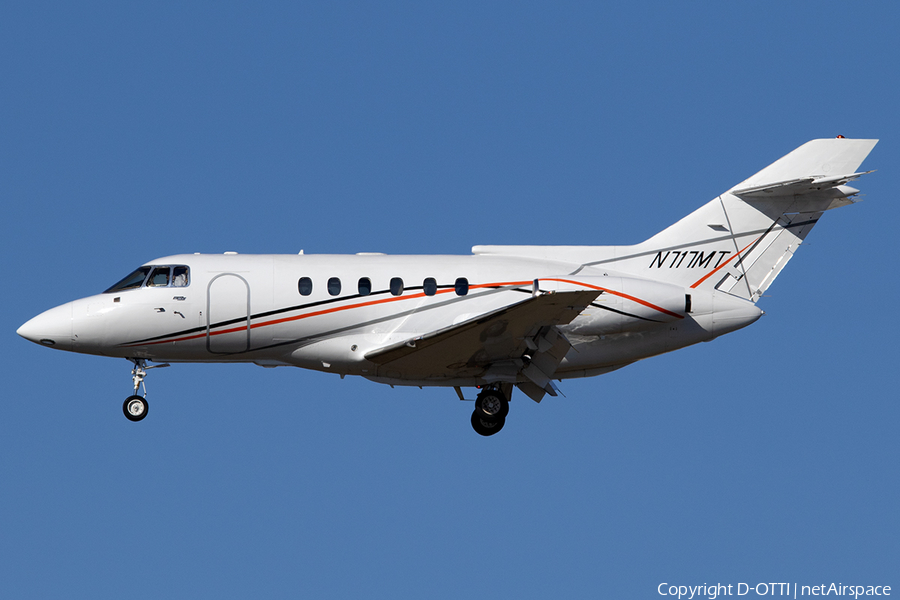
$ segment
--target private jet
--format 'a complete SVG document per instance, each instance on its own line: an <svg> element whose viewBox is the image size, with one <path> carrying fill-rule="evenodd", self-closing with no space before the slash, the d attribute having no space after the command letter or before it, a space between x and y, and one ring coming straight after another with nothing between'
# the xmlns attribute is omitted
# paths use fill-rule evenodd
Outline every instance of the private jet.
<svg viewBox="0 0 900 600"><path fill-rule="evenodd" d="M123 412L131 422L145 419L149 408L144 380L150 370L176 363L242 362L268 367L291 366L362 378L391 385L453 387L459 399L467 399L463 388L477 388L471 423L478 435L491 436L504 427L514 389L536 402L558 393L557 381L604 374L649 357L704 342L750 325L763 314L756 304L824 213L858 201L858 190L846 184L867 173L857 170L878 140L839 138L809 141L642 243L626 246L476 246L466 256L316 255L187 254L149 261L101 293L52 308L23 324L16 333L48 348L126 359L132 363L133 394L124 401Z"/></svg>

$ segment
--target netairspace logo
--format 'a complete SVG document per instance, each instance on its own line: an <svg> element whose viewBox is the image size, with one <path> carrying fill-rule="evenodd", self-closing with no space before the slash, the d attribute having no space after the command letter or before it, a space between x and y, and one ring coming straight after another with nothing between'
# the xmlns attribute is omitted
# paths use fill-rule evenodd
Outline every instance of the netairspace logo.
<svg viewBox="0 0 900 600"><path fill-rule="evenodd" d="M880 585L875 586L853 585L845 585L838 583L811 585L800 585L796 583L760 583L753 585L745 583L729 584L705 584L695 586L685 585L673 585L666 582L659 584L657 590L660 596L675 596L680 600L684 599L691 600L695 598L706 598L713 600L721 596L745 596L752 593L758 596L786 596L796 598L803 596L841 596L857 598L864 596L891 596L891 587Z"/></svg>

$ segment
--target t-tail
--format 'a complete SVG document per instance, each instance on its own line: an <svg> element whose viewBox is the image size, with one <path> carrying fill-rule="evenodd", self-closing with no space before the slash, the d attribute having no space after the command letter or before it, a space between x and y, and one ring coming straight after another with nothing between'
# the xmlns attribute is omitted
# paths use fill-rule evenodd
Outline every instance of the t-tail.
<svg viewBox="0 0 900 600"><path fill-rule="evenodd" d="M825 211L853 203L859 191L846 184L871 171L859 172L859 168L878 140L840 138L818 139L806 143L644 242L629 246L476 246L472 251L477 254L500 254L548 258L599 267L697 289L719 290L756 302L772 283Z"/></svg>

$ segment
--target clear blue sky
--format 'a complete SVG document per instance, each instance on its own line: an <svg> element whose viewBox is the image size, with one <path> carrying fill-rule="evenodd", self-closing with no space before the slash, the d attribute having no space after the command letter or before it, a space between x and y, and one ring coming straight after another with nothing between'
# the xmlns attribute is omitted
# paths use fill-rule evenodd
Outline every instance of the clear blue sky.
<svg viewBox="0 0 900 600"><path fill-rule="evenodd" d="M8 262L3 293L0 422L0 596L11 598L656 598L659 583L836 582L900 587L897 280L900 11L895 3L246 3L28 2L0 7L0 247ZM866 201L826 216L760 304L768 315L746 330L598 378L563 383L565 397L535 403L516 396L503 433L481 439L469 427L470 408L447 389L393 389L358 379L252 366L177 365L149 376L151 415L139 425L125 421L120 407L131 386L127 361L49 351L16 337L15 328L44 309L102 290L146 260L182 252L222 252L467 254L473 244L609 244L641 241L809 139L839 135L882 139L863 166L879 171L859 181Z"/></svg>

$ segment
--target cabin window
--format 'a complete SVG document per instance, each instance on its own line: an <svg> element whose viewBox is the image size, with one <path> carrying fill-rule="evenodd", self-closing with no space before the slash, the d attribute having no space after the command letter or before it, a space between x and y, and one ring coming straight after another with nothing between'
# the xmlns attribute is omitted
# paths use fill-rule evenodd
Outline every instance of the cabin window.
<svg viewBox="0 0 900 600"><path fill-rule="evenodd" d="M147 275L150 271L152 267L147 266L139 268L103 292L106 293L112 293L132 289L136 289L141 287Z"/></svg>
<svg viewBox="0 0 900 600"><path fill-rule="evenodd" d="M395 277L390 280L390 293L395 296L399 296L402 295L404 287L402 278Z"/></svg>
<svg viewBox="0 0 900 600"><path fill-rule="evenodd" d="M167 287L169 283L170 267L157 267L153 269L147 282L147 286L156 287Z"/></svg>
<svg viewBox="0 0 900 600"><path fill-rule="evenodd" d="M310 296L313 290L313 285L312 280L308 277L303 277L299 279L298 286L299 293L304 296Z"/></svg>
<svg viewBox="0 0 900 600"><path fill-rule="evenodd" d="M372 288L370 279L364 277L359 279L358 284L358 292L360 296L365 296L370 294Z"/></svg>
<svg viewBox="0 0 900 600"><path fill-rule="evenodd" d="M341 291L341 283L340 279L336 277L333 277L328 280L327 285L327 289L329 294L333 296L339 295Z"/></svg>
<svg viewBox="0 0 900 600"><path fill-rule="evenodd" d="M435 278L426 278L423 283L423 289L426 296L435 296L437 289L437 284Z"/></svg>
<svg viewBox="0 0 900 600"><path fill-rule="evenodd" d="M459 296L463 296L467 295L469 288L469 284L466 278L458 278L455 282L454 288L455 292Z"/></svg>

